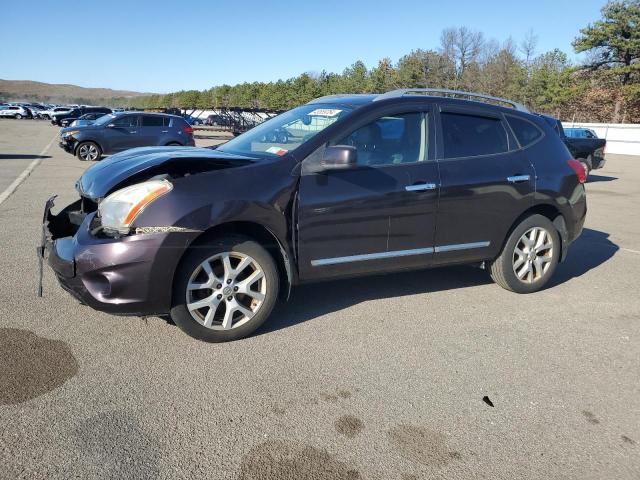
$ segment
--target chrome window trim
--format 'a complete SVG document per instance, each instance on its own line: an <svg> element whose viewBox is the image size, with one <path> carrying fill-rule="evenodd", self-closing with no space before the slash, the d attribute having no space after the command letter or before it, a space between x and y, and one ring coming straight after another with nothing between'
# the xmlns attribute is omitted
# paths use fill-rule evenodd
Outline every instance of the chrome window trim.
<svg viewBox="0 0 640 480"><path fill-rule="evenodd" d="M455 244L406 250L400 250L384 252L337 257L311 260L311 266L324 266L355 262L399 257L417 255L429 254L486 247L490 245L489 241L477 242L459 244Z"/></svg>

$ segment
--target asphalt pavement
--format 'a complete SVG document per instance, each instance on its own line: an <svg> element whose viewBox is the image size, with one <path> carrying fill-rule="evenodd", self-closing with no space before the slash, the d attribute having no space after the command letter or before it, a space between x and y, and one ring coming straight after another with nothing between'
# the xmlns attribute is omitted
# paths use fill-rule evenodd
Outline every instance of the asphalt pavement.
<svg viewBox="0 0 640 480"><path fill-rule="evenodd" d="M115 317L81 306L58 286L50 269L45 271L43 299L36 296L37 263L35 254L45 199L58 193L58 209L75 200L74 182L88 165L63 152L52 140L58 130L46 122L0 120L0 193L38 156L42 160L0 207L0 476L4 479L285 479L289 480L350 479L639 479L640 469L640 158L608 155L605 168L594 173L587 185L589 208L585 231L573 246L548 289L528 296L510 293L493 284L485 272L471 267L445 268L308 285L295 289L291 301L278 306L271 320L253 337L232 343L208 344L191 339L165 319Z"/></svg>

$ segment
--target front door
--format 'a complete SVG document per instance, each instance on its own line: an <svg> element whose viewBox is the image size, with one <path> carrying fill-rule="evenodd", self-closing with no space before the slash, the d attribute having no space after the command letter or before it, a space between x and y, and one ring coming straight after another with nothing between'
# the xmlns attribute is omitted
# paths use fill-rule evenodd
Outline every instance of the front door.
<svg viewBox="0 0 640 480"><path fill-rule="evenodd" d="M140 146L139 123L140 115L126 115L115 119L108 127L104 129L104 133L105 153L113 153Z"/></svg>
<svg viewBox="0 0 640 480"><path fill-rule="evenodd" d="M363 125L354 125L354 131L328 142L333 145L351 145L356 147L358 163L355 169L328 171L317 173L305 173L304 163L300 183L298 203L298 248L300 276L302 280L391 270L429 264L432 256L438 189L437 163L431 161L434 153L429 138L431 130L428 107L408 111L395 107L395 111L386 111ZM310 157L322 154L322 148Z"/></svg>

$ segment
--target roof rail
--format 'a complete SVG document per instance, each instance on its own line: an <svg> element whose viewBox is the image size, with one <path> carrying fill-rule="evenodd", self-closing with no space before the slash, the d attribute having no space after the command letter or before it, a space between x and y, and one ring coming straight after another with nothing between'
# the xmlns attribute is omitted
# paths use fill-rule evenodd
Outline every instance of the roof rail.
<svg viewBox="0 0 640 480"><path fill-rule="evenodd" d="M478 93L445 89L429 88L410 88L406 89L401 89L393 90L377 96L373 101L378 101L393 98L401 97L406 95L419 94L431 94L456 97L465 97L470 100L480 99L481 100L487 100L498 103L506 104L519 111L526 112L530 112L528 108L522 104L511 100Z"/></svg>

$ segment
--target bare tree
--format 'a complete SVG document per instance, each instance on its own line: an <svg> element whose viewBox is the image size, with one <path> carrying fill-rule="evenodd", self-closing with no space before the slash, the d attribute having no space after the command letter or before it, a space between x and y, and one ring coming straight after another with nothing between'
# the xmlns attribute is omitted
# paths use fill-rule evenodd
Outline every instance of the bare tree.
<svg viewBox="0 0 640 480"><path fill-rule="evenodd" d="M485 41L483 33L479 31L474 31L464 26L456 28L449 28L444 30L441 35L441 53L453 61L456 66L456 88L464 79L465 73L472 64L477 63L484 46Z"/></svg>
<svg viewBox="0 0 640 480"><path fill-rule="evenodd" d="M521 42L519 48L520 52L524 55L525 59L525 64L528 66L534 57L538 42L538 36L534 33L533 29L529 29L525 35L524 39Z"/></svg>

